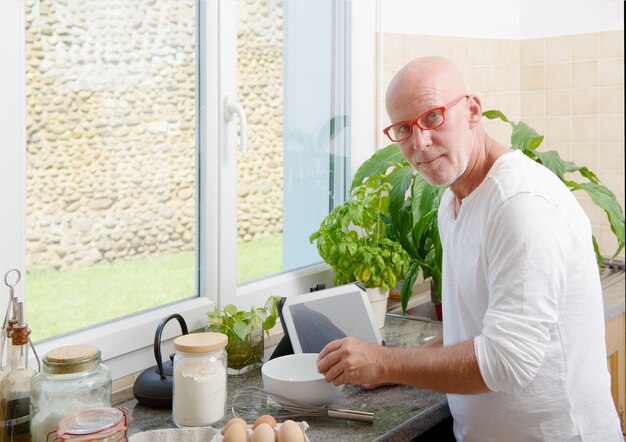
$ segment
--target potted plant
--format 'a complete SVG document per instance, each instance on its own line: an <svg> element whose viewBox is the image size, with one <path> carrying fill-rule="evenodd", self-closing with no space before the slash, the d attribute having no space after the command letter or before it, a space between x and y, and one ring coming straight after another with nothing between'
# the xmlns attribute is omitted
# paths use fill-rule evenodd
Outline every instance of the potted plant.
<svg viewBox="0 0 626 442"><path fill-rule="evenodd" d="M277 302L280 298L276 296L270 296L263 308L256 308L252 307L248 310L238 310L235 305L230 304L221 309L216 308L208 314L208 324L205 330L223 333L228 337L228 344L226 345L228 373L238 375L246 372L253 368L262 364L264 348L264 331L268 333L275 324L278 316Z"/></svg>
<svg viewBox="0 0 626 442"><path fill-rule="evenodd" d="M322 222L318 230L309 237L311 243L317 240L317 249L320 255L334 270L334 283L337 285L360 281L366 288L375 311L380 328L384 325L384 318L389 288L395 287L397 281L404 278L409 265L409 256L400 243L394 239L390 231L392 227L389 210L389 193L393 188L388 176L381 174L366 179L352 188L351 199L335 208Z"/></svg>
<svg viewBox="0 0 626 442"><path fill-rule="evenodd" d="M389 209L391 224L389 230L391 239L401 243L410 257L409 267L403 282L400 295L403 312L406 311L411 292L420 271L424 279L431 278L431 290L433 297L441 302L441 273L442 251L437 224L437 214L440 200L445 188L431 185L412 169L402 156L397 144L392 144L378 151L361 165L353 180L353 187L364 181L376 181L378 177L385 176L392 187L390 192ZM542 164L558 176L571 191L582 190L589 194L593 202L607 214L612 230L618 240L618 247L612 258L615 258L624 247L624 214L613 192L601 184L597 176L586 167L562 160L556 151L538 151L537 147L542 143L543 137L525 123L510 121L501 111L491 110L483 113L485 117L491 119L498 118L512 126L511 144L512 148L521 150L525 155ZM594 237L593 242L598 264L602 266L603 260ZM578 173L587 180L581 183L571 179L571 173Z"/></svg>

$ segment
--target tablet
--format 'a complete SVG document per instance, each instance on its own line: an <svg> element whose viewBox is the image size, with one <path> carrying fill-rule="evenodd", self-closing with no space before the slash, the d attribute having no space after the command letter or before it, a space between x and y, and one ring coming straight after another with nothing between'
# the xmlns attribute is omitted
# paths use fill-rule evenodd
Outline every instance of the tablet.
<svg viewBox="0 0 626 442"><path fill-rule="evenodd" d="M282 309L282 318L288 335L295 353L319 353L325 345L334 340L349 336L365 341L378 344L383 342L373 314L366 292L354 284L348 284L341 286L313 292L286 299Z"/></svg>

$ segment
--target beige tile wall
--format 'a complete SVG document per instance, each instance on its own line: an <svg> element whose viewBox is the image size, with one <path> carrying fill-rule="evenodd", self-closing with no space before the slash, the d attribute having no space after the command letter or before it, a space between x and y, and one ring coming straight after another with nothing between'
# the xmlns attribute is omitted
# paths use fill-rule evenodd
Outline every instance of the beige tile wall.
<svg viewBox="0 0 626 442"><path fill-rule="evenodd" d="M440 55L455 61L465 74L471 92L481 97L484 109L499 109L513 121L522 120L545 136L541 149L558 151L563 158L585 166L597 173L602 182L614 192L623 208L624 204L624 37L623 30L606 32L533 39L521 41L397 34L389 33L384 34L383 90L400 67L413 58L425 55ZM576 196L589 216L602 253L611 256L617 246L605 214L594 205L586 194L575 192ZM485 128L492 136L504 144L510 144L510 128L502 122L485 120ZM383 128L389 123L384 112Z"/></svg>
<svg viewBox="0 0 626 442"><path fill-rule="evenodd" d="M614 31L525 40L521 42L521 75L522 119L544 128L545 139L542 148L546 150L556 150L565 158L586 166L595 172L603 183L615 193L622 207L624 203L624 32ZM615 251L616 242L604 213L594 205L586 194L579 191L574 193L590 218L596 238L603 254L610 255ZM572 174L571 179L582 180L578 174Z"/></svg>

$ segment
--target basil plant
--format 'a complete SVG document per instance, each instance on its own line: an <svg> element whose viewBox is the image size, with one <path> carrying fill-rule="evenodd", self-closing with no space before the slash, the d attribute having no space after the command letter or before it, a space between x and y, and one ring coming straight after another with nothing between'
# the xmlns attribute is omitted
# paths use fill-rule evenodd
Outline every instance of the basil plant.
<svg viewBox="0 0 626 442"><path fill-rule="evenodd" d="M318 230L309 237L311 243L317 240L317 249L320 255L334 270L334 283L338 285L359 281L367 288L381 287L385 290L395 288L396 282L405 278L409 262L409 256L400 243L394 239L390 217L389 194L393 189L388 176L382 174L368 178L357 184L353 184L350 200L336 207L322 222Z"/></svg>

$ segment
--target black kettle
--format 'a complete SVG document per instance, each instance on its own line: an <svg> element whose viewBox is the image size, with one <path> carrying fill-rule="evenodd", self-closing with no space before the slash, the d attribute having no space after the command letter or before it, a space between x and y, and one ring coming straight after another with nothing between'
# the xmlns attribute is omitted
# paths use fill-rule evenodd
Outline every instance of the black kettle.
<svg viewBox="0 0 626 442"><path fill-rule="evenodd" d="M155 334L154 345L154 353L157 365L149 368L142 372L135 381L133 387L133 393L138 402L147 406L157 408L171 408L173 395L173 360L174 354L170 355L170 360L162 364L161 357L161 351L160 347L162 331L167 322L172 319L177 319L181 327L183 335L188 334L187 324L182 316L178 314L173 314L160 321Z"/></svg>

